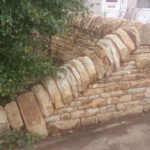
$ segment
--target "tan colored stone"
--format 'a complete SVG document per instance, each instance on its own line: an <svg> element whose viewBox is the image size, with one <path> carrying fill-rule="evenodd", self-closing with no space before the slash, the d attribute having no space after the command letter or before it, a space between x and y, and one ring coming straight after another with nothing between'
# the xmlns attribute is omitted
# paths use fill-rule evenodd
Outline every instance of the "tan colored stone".
<svg viewBox="0 0 150 150"><path fill-rule="evenodd" d="M94 116L90 117L84 118L81 119L81 124L82 126L86 126L96 124L96 117Z"/></svg>
<svg viewBox="0 0 150 150"><path fill-rule="evenodd" d="M77 81L75 77L71 71L65 66L61 67L64 68L65 71L63 72L68 81L68 83L69 83L72 90L73 95L75 98L78 97L79 93L78 95L78 86Z"/></svg>
<svg viewBox="0 0 150 150"><path fill-rule="evenodd" d="M55 113L62 114L63 113L67 113L71 112L76 111L76 108L74 107L64 107L66 108L62 108L55 111Z"/></svg>
<svg viewBox="0 0 150 150"><path fill-rule="evenodd" d="M79 109L83 109L92 108L99 107L107 104L107 101L103 98L99 98L97 99L87 101L89 102L82 103L82 104L79 108Z"/></svg>
<svg viewBox="0 0 150 150"><path fill-rule="evenodd" d="M141 100L145 99L145 94L143 93L141 94L136 94L132 96L132 99L135 100Z"/></svg>
<svg viewBox="0 0 150 150"><path fill-rule="evenodd" d="M6 111L8 118L11 128L16 129L22 128L24 125L20 114L19 109L16 103L17 102L12 102L8 104L4 107L5 112Z"/></svg>
<svg viewBox="0 0 150 150"><path fill-rule="evenodd" d="M119 98L119 102L127 102L132 100L132 96L130 95L124 95Z"/></svg>
<svg viewBox="0 0 150 150"><path fill-rule="evenodd" d="M61 94L64 104L69 104L73 101L73 97L71 89L69 84L67 80L63 74L61 73L56 73L58 74L58 78L56 80L57 86Z"/></svg>
<svg viewBox="0 0 150 150"><path fill-rule="evenodd" d="M100 112L100 109L98 108L88 108L90 109L86 109L86 116L89 116L87 117L95 115Z"/></svg>
<svg viewBox="0 0 150 150"><path fill-rule="evenodd" d="M46 117L45 120L46 124L48 122L52 122L59 121L61 119L60 116L61 115L52 115L54 116Z"/></svg>
<svg viewBox="0 0 150 150"><path fill-rule="evenodd" d="M71 117L72 119L76 119L80 118L85 117L85 110L78 110L76 111L71 113Z"/></svg>
<svg viewBox="0 0 150 150"><path fill-rule="evenodd" d="M71 117L70 113L65 113L61 115L61 120L70 120L71 118Z"/></svg>
<svg viewBox="0 0 150 150"><path fill-rule="evenodd" d="M72 72L76 79L78 87L79 92L82 92L83 91L82 86L82 82L79 72L77 70L74 66L70 64L66 64L65 66L72 71Z"/></svg>
<svg viewBox="0 0 150 150"><path fill-rule="evenodd" d="M128 49L132 51L135 50L135 45L131 38L130 37L127 33L127 32L123 30L120 28L116 30L115 33L120 37L123 42L127 47Z"/></svg>
<svg viewBox="0 0 150 150"><path fill-rule="evenodd" d="M61 95L54 80L50 78L49 78L43 83L45 87L49 93L53 104L54 104L56 109L58 109L64 107L64 105L62 101Z"/></svg>
<svg viewBox="0 0 150 150"><path fill-rule="evenodd" d="M51 127L55 127L61 130L67 130L80 127L80 119L76 119L72 120L64 120L53 122L51 122L47 123L48 129Z"/></svg>
<svg viewBox="0 0 150 150"><path fill-rule="evenodd" d="M86 70L82 64L79 60L74 59L69 63L72 63L78 71L81 77L82 81L82 88L84 92L87 88L90 80L89 81L89 76Z"/></svg>
<svg viewBox="0 0 150 150"><path fill-rule="evenodd" d="M127 90L127 93L130 94L140 94L144 92L145 90L145 88L134 88Z"/></svg>
<svg viewBox="0 0 150 150"><path fill-rule="evenodd" d="M37 134L44 136L47 136L48 134L48 132L46 127L45 122L42 115L40 110L36 101L36 99L33 93L32 92L28 92L26 93L25 93L21 95L17 98L17 100L21 113L23 119L26 127L28 131L32 133Z"/></svg>
<svg viewBox="0 0 150 150"><path fill-rule="evenodd" d="M133 27L126 27L122 29L125 30L133 41L135 42L133 43L137 46L135 47L138 48L141 42L140 41L140 36L139 32L136 28L132 26Z"/></svg>
<svg viewBox="0 0 150 150"><path fill-rule="evenodd" d="M125 75L123 78L123 80L127 81L131 81L136 80L143 79L144 77L143 73L135 73L137 74L133 74Z"/></svg>
<svg viewBox="0 0 150 150"><path fill-rule="evenodd" d="M131 83L130 83L132 88L145 87L150 86L150 80L148 79L142 79L144 80L131 81Z"/></svg>
<svg viewBox="0 0 150 150"><path fill-rule="evenodd" d="M46 90L45 90L41 84L37 84L39 85L36 85L32 87L32 90L35 95L39 106L41 110L43 115L45 116L43 117L47 117L51 115L54 111L54 110L51 99L49 95Z"/></svg>
<svg viewBox="0 0 150 150"><path fill-rule="evenodd" d="M7 115L2 106L0 106L0 136L4 133L10 130L10 126L7 118Z"/></svg>
<svg viewBox="0 0 150 150"><path fill-rule="evenodd" d="M103 113L112 112L116 111L116 107L113 103L113 105L110 105L104 106L100 108L102 114Z"/></svg>
<svg viewBox="0 0 150 150"><path fill-rule="evenodd" d="M112 95L108 92L105 92L101 94L101 97L106 98L112 97L110 96Z"/></svg>
<svg viewBox="0 0 150 150"><path fill-rule="evenodd" d="M91 58L91 59L93 62L95 66L97 72L98 78L98 79L102 79L104 77L105 73L105 68L103 63L99 57L98 59L98 57L95 53L94 51L85 50L84 53L84 54L90 58Z"/></svg>
<svg viewBox="0 0 150 150"><path fill-rule="evenodd" d="M85 93L84 91L83 95L86 96L99 95L104 92L104 89L102 88L96 88L94 89L88 89Z"/></svg>
<svg viewBox="0 0 150 150"><path fill-rule="evenodd" d="M119 110L123 110L130 109L139 105L140 103L140 101L130 101L132 102L128 102L117 104L116 106L118 111Z"/></svg>
<svg viewBox="0 0 150 150"><path fill-rule="evenodd" d="M123 91L121 90L117 90L119 91L114 91L110 92L111 96L114 97L123 95Z"/></svg>
<svg viewBox="0 0 150 150"><path fill-rule="evenodd" d="M127 48L117 35L113 34L109 35L107 35L106 38L112 41L116 47L120 55L120 60L123 62L125 62L129 60L129 50Z"/></svg>
<svg viewBox="0 0 150 150"><path fill-rule="evenodd" d="M119 102L119 98L117 97L111 97L109 98L108 98L107 102L109 105L114 104L120 103Z"/></svg>
<svg viewBox="0 0 150 150"><path fill-rule="evenodd" d="M92 61L89 57L80 57L79 60L81 61L89 75L90 81L91 82L95 81L97 78L97 74L94 63Z"/></svg>

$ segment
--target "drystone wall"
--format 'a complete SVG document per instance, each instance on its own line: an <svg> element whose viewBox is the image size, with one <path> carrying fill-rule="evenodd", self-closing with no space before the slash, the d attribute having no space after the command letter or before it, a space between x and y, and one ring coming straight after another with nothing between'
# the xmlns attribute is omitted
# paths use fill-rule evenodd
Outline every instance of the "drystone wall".
<svg viewBox="0 0 150 150"><path fill-rule="evenodd" d="M92 50L84 50L84 56L73 59L68 59L66 64L61 67L65 70L58 73L58 78L56 79L48 78L43 82L32 87L31 91L25 93L18 96L17 101L9 103L4 107L0 107L0 134L11 129L18 128L26 128L29 132L47 136L48 134L52 134L55 129L62 130L67 130L98 123L102 123L118 117L137 113L141 113L150 109L150 70L149 66L150 60L150 49L142 47L139 50L140 40L138 31L135 27L129 26L127 27L119 28L112 33L114 34L109 34L98 40Z"/></svg>

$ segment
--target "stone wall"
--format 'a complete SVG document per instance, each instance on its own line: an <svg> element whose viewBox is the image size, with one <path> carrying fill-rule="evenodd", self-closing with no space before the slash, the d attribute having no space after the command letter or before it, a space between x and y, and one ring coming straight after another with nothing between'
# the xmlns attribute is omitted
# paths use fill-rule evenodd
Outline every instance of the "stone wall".
<svg viewBox="0 0 150 150"><path fill-rule="evenodd" d="M65 71L57 73L59 78L56 79L48 78L43 82L32 87L31 91L25 93L18 96L17 101L7 104L4 108L0 106L0 134L11 129L18 128L25 128L30 132L46 136L53 133L56 130L67 130L98 123L103 123L112 119L132 114L141 113L150 109L150 70L149 66L150 58L150 48L139 47L140 43L139 32L135 27L127 26L129 27L118 28L111 34L106 35L102 38L97 40L91 50L87 49L83 51L84 57L78 57L75 59L68 59L66 64L61 67Z"/></svg>

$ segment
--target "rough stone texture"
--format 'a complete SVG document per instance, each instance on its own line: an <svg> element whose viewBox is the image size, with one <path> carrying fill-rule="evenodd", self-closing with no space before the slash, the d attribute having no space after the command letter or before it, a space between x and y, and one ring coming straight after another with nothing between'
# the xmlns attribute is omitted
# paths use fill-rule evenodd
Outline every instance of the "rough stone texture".
<svg viewBox="0 0 150 150"><path fill-rule="evenodd" d="M35 95L39 106L41 110L43 115L45 116L43 117L47 117L51 115L54 111L54 110L51 99L48 93L43 87L41 84L39 84L34 86L33 85L32 90Z"/></svg>
<svg viewBox="0 0 150 150"><path fill-rule="evenodd" d="M45 118L45 122L53 122L61 120L60 119L60 115L53 115L53 116Z"/></svg>
<svg viewBox="0 0 150 150"><path fill-rule="evenodd" d="M99 95L104 92L104 89L102 88L97 88L93 89L89 89L85 92L82 94L85 96L98 95Z"/></svg>
<svg viewBox="0 0 150 150"><path fill-rule="evenodd" d="M91 116L95 115L100 112L100 109L98 108L90 108L86 110L86 116Z"/></svg>
<svg viewBox="0 0 150 150"><path fill-rule="evenodd" d="M115 105L106 105L108 106L104 106L100 108L102 114L103 113L112 112L116 111L116 109Z"/></svg>
<svg viewBox="0 0 150 150"><path fill-rule="evenodd" d="M36 99L33 93L31 92L27 92L27 93L20 95L17 100L21 113L23 119L26 127L29 132L45 136L49 135L48 134L48 132L46 127L45 122L42 115L40 110L37 104Z"/></svg>
<svg viewBox="0 0 150 150"><path fill-rule="evenodd" d="M5 132L10 130L10 126L7 118L7 115L2 106L0 106L0 136Z"/></svg>
<svg viewBox="0 0 150 150"><path fill-rule="evenodd" d="M16 103L17 102L12 102L8 104L4 107L4 109L7 114L10 125L12 129L18 129L23 127L24 126L20 113L19 109Z"/></svg>
<svg viewBox="0 0 150 150"><path fill-rule="evenodd" d="M76 111L71 113L71 118L74 119L85 117L85 110L78 110Z"/></svg>
<svg viewBox="0 0 150 150"><path fill-rule="evenodd" d="M72 90L72 91L74 98L78 97L79 93L78 92L78 86L77 81L75 77L71 71L65 66L61 67L65 70L63 72L65 77L67 78L68 82L69 83Z"/></svg>
<svg viewBox="0 0 150 150"><path fill-rule="evenodd" d="M61 95L54 80L50 78L48 79L43 83L45 87L49 93L53 104L54 104L56 109L58 109L64 107L64 105L62 101Z"/></svg>
<svg viewBox="0 0 150 150"><path fill-rule="evenodd" d="M72 65L70 64L66 64L66 67L71 70L76 79L78 87L79 92L82 92L83 91L82 86L82 81L79 73L76 68Z"/></svg>
<svg viewBox="0 0 150 150"><path fill-rule="evenodd" d="M69 104L73 101L73 97L71 89L69 84L67 80L63 74L61 73L56 73L58 74L58 78L56 80L57 86L61 94L64 104Z"/></svg>
<svg viewBox="0 0 150 150"><path fill-rule="evenodd" d="M96 117L95 116L93 117L82 118L81 121L82 126L86 126L94 124L96 124Z"/></svg>
<svg viewBox="0 0 150 150"><path fill-rule="evenodd" d="M119 100L120 104L122 102L127 102L132 100L132 96L130 95L124 95L120 97Z"/></svg>
<svg viewBox="0 0 150 150"><path fill-rule="evenodd" d="M80 57L79 60L81 61L89 75L90 82L95 81L97 78L97 74L94 63L93 63L89 57Z"/></svg>
<svg viewBox="0 0 150 150"><path fill-rule="evenodd" d="M85 68L79 60L73 59L71 62L71 64L75 65L74 66L78 71L81 77L82 81L82 88L84 92L87 88L89 83L89 75L86 70Z"/></svg>
<svg viewBox="0 0 150 150"><path fill-rule="evenodd" d="M135 45L131 38L127 33L128 32L126 32L120 28L116 30L115 33L116 34L120 37L123 42L127 47L128 49L132 51L135 50Z"/></svg>
<svg viewBox="0 0 150 150"><path fill-rule="evenodd" d="M72 120L64 120L55 122L51 122L47 123L48 128L53 127L53 126L61 130L66 130L80 127L80 119L76 119Z"/></svg>

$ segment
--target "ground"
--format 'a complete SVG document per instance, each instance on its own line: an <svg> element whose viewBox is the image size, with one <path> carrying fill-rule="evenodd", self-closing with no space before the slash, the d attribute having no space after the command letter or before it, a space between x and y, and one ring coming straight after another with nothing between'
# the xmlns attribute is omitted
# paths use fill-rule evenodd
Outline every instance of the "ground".
<svg viewBox="0 0 150 150"><path fill-rule="evenodd" d="M47 140L42 143L35 145L33 149L31 150L150 150L150 112L146 113L144 113L139 115L127 117L121 119L116 122L102 126L99 126L99 125L85 129L82 129L73 133L68 134L64 136L58 137L48 137Z"/></svg>

